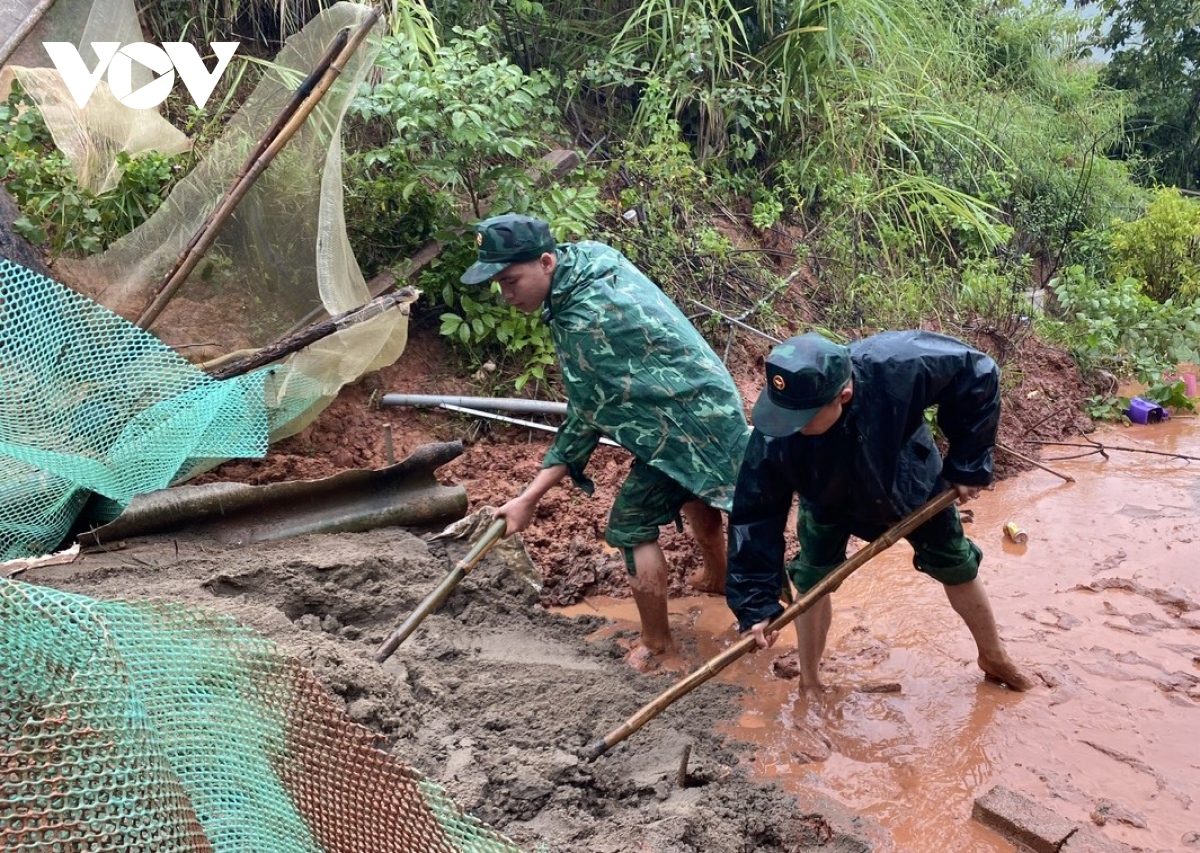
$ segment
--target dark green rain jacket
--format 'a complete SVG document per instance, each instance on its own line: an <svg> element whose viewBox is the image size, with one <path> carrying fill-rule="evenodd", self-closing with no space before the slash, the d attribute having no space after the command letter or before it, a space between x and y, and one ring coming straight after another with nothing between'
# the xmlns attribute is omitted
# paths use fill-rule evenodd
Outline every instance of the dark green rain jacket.
<svg viewBox="0 0 1200 853"><path fill-rule="evenodd" d="M890 526L945 489L945 481L979 487L992 482L992 457L1000 414L998 365L988 356L948 336L922 331L884 332L850 344L854 393L837 423L823 435L770 438L754 430L740 470L730 524L727 600L743 631L782 612L779 600L784 568L784 529L795 493L818 522ZM944 463L924 418L924 410L936 404L938 425L949 442Z"/></svg>
<svg viewBox="0 0 1200 853"><path fill-rule="evenodd" d="M607 436L643 462L664 473L710 505L728 511L732 504L734 484L749 432L740 395L723 363L669 298L616 249L595 241L559 245L557 265L542 315L551 332L568 397L568 416L543 461L543 467L565 464L575 482L591 494L594 485L582 473L601 436Z"/></svg>

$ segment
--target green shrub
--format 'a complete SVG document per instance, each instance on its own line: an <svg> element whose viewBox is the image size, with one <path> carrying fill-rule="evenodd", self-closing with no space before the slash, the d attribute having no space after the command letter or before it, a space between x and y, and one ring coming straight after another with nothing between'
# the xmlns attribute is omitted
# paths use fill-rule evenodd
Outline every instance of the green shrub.
<svg viewBox="0 0 1200 853"><path fill-rule="evenodd" d="M344 206L347 231L355 256L364 274L368 279L400 260L409 257L432 237L439 219L438 200L428 188L419 184L409 185L405 176L398 176L377 167L364 169L352 160L348 164Z"/></svg>
<svg viewBox="0 0 1200 853"><path fill-rule="evenodd" d="M1106 286L1089 276L1081 266L1072 266L1050 284L1057 299L1061 321L1047 326L1047 331L1068 345L1082 368L1105 367L1126 375L1136 375L1145 382L1165 367L1200 359L1200 302L1176 304L1171 300L1160 303L1147 296L1136 279L1127 278Z"/></svg>
<svg viewBox="0 0 1200 853"><path fill-rule="evenodd" d="M79 186L72 165L56 146L34 102L15 85L8 101L0 105L0 177L23 213L14 223L15 230L35 245L46 247L51 254L94 255L141 224L157 209L176 180L182 175L184 155L170 157L151 152L133 158L122 152L117 155L123 174L115 187L98 195Z"/></svg>
<svg viewBox="0 0 1200 853"><path fill-rule="evenodd" d="M1174 298L1189 300L1200 298L1200 201L1186 198L1175 189L1163 188L1158 192L1141 218L1116 225L1111 236L1112 270L1115 278L1131 277L1141 282L1147 295L1161 302Z"/></svg>
<svg viewBox="0 0 1200 853"><path fill-rule="evenodd" d="M481 216L486 198L492 209L518 209L529 194L532 182L524 172L529 163L545 151L561 119L551 97L551 81L545 73L524 74L520 68L497 54L490 29L483 27L470 31L456 30L458 39L437 49L431 58L421 54L413 43L402 37L386 37L377 61L382 78L357 99L351 109L361 118L385 129L389 137L383 146L361 153L363 163L395 175L401 197L405 199L422 183L440 193L447 226ZM456 199L465 199L468 209L458 213Z"/></svg>

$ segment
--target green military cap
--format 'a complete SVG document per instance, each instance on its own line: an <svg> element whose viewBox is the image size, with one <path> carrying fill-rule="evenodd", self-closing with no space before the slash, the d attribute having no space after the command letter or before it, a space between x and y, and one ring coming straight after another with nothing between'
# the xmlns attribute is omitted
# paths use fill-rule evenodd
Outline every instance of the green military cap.
<svg viewBox="0 0 1200 853"><path fill-rule="evenodd" d="M767 383L751 411L754 428L769 436L778 437L790 435L805 427L824 406L830 404L851 378L851 361L849 348L833 343L814 331L788 339L774 348L766 360Z"/></svg>
<svg viewBox="0 0 1200 853"><path fill-rule="evenodd" d="M557 245L545 221L518 214L506 214L487 219L475 224L474 228L478 250L478 260L461 276L460 281L466 284L479 284L489 280L511 264L534 260L540 257L543 253L556 251Z"/></svg>

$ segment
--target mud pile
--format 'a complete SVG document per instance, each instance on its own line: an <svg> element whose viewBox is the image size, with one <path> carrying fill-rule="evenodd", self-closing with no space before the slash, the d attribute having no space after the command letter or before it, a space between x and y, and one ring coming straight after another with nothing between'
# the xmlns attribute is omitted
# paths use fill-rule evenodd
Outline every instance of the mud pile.
<svg viewBox="0 0 1200 853"><path fill-rule="evenodd" d="M386 663L376 664L371 653L467 551L464 542L428 543L407 531L390 529L366 533L303 537L238 549L190 539L144 540L107 553L84 555L76 564L29 570L23 580L104 599L180 601L225 613L277 642L313 671L350 717L378 734L384 747L446 789L459 805L528 849L590 853L693 851L855 851L892 849L885 832L825 801L802 804L776 788L745 779L738 750L713 733L714 725L736 714L735 689L712 683L702 686L594 764L580 757L591 744L671 684L670 677L640 677L625 665L618 642L587 640L600 624L595 618L568 619L541 607L528 565L494 550ZM680 785L680 755L690 745L690 760Z"/></svg>

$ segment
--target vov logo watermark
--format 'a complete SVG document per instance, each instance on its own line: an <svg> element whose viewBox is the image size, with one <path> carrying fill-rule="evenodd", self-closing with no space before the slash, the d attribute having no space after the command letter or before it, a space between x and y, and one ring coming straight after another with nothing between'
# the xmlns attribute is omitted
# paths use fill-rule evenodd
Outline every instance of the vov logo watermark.
<svg viewBox="0 0 1200 853"><path fill-rule="evenodd" d="M161 46L137 41L122 47L119 42L92 42L91 47L97 58L95 69L89 70L74 44L67 42L44 42L43 45L79 108L83 109L106 71L109 86L114 96L124 105L134 109L146 109L156 107L168 97L174 85L176 71L198 108L203 108L238 47L238 42L214 42L209 44L217 58L216 66L210 73L193 45L183 42L165 42ZM133 62L141 64L160 76L133 91Z"/></svg>

